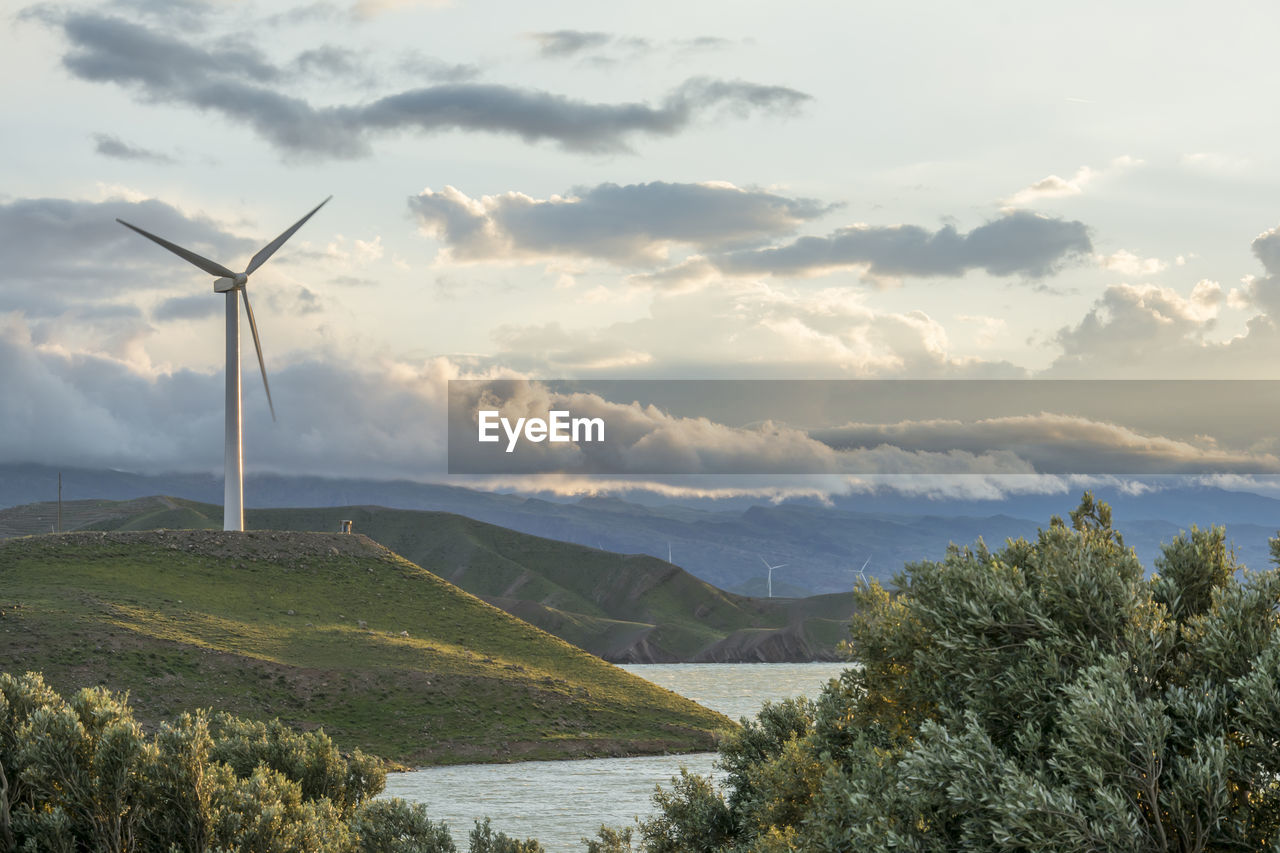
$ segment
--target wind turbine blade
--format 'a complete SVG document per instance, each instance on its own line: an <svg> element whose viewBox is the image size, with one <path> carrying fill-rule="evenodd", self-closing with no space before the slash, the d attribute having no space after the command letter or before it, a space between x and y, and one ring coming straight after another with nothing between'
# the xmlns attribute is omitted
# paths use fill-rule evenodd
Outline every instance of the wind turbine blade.
<svg viewBox="0 0 1280 853"><path fill-rule="evenodd" d="M129 223L117 218L117 222L151 240L206 272L215 276L234 278L236 274L225 267L221 265Z"/></svg>
<svg viewBox="0 0 1280 853"><path fill-rule="evenodd" d="M762 562L766 567L770 567L770 565L761 555L760 558Z"/></svg>
<svg viewBox="0 0 1280 853"><path fill-rule="evenodd" d="M778 564L780 565L771 566L772 569L775 569L784 567L788 564Z"/></svg>
<svg viewBox="0 0 1280 853"><path fill-rule="evenodd" d="M251 274L264 263L305 223L322 207L333 197L329 196L292 226L254 255L245 271L246 275Z"/></svg>
<svg viewBox="0 0 1280 853"><path fill-rule="evenodd" d="M254 316L247 294L247 288L242 293L260 367L262 377L273 421L275 421L276 417L269 387L262 350Z"/></svg>

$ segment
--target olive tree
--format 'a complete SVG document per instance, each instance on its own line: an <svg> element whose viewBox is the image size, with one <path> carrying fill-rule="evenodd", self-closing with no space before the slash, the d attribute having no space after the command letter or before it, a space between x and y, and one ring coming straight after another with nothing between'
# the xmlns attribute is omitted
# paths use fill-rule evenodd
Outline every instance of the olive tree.
<svg viewBox="0 0 1280 853"><path fill-rule="evenodd" d="M19 676L0 673L0 850L33 853L295 853L453 853L456 849L445 824L430 821L423 806L373 798L382 791L386 776L380 760L360 753L342 754L323 732L299 733L278 721L260 722L200 711L184 714L147 735L136 722L125 699L101 688L82 689L65 701L34 672ZM484 851L537 851L536 841L513 847L507 837L486 827Z"/></svg>
<svg viewBox="0 0 1280 853"><path fill-rule="evenodd" d="M1068 522L1056 517L1033 541L1010 541L1001 549L951 547L942 560L908 564L888 591L875 582L860 585L848 648L855 663L814 701L770 706L721 747L726 791L685 779L658 796L659 815L638 827L643 850L760 851L787 850L1022 851L1280 851L1280 570L1250 571L1236 564L1221 528L1192 529L1165 546L1150 578L1111 523L1110 509L1087 494ZM1280 539L1271 540L1273 558L1280 563Z"/></svg>

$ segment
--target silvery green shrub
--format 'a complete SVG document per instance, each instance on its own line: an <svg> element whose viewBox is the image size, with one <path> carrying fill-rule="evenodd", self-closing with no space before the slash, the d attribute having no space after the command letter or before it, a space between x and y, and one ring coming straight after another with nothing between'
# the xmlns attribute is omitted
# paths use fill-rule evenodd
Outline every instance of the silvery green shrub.
<svg viewBox="0 0 1280 853"><path fill-rule="evenodd" d="M814 702L772 705L720 747L725 789L686 776L656 798L659 815L640 824L643 851L1054 851L1280 851L1280 570L1249 571L1236 564L1221 528L1188 530L1164 547L1150 578L1112 525L1110 509L1087 494L1068 522L1055 517L1034 541L1010 541L1001 549L951 547L943 559L907 565L888 591L875 582L859 586L848 649L855 663ZM1280 563L1280 538L1271 540L1273 560Z"/></svg>
<svg viewBox="0 0 1280 853"><path fill-rule="evenodd" d="M181 715L149 735L137 724L125 699L100 688L82 689L65 701L34 672L18 676L0 673L0 851L16 850L28 853L318 853L453 853L446 826L428 820L424 809L394 800L372 800L383 789L385 773L378 759L359 753L344 756L323 732L297 733L277 721L262 723L200 711Z"/></svg>

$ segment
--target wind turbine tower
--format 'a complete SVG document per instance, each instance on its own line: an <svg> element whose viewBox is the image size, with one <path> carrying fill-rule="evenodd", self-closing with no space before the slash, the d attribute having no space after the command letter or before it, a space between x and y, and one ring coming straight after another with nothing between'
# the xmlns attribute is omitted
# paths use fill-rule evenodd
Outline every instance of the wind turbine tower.
<svg viewBox="0 0 1280 853"><path fill-rule="evenodd" d="M214 282L214 292L226 294L226 336L224 496L224 531L243 531L243 460L239 320L239 301L242 296L273 421L275 417L258 331L247 293L247 278L261 266L305 223L330 200L330 196L254 255L243 272L239 273L122 220L117 222L149 239L209 274L218 277Z"/></svg>

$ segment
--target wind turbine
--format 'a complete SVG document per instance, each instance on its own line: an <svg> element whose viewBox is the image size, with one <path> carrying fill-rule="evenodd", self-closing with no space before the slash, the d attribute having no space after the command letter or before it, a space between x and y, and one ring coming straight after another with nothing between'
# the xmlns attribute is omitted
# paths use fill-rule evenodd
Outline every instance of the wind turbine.
<svg viewBox="0 0 1280 853"><path fill-rule="evenodd" d="M769 571L768 572L768 597L772 599L772 571L775 569L784 567L788 564L770 565L761 555L760 557L762 561Z"/></svg>
<svg viewBox="0 0 1280 853"><path fill-rule="evenodd" d="M239 273L120 219L116 221L154 242L209 274L218 277L214 283L214 292L226 294L226 368L224 506L224 531L243 531L243 471L239 319L239 298L242 293L271 415L275 418L259 336L246 288L248 277L261 266L305 223L330 200L331 195L254 255L244 271Z"/></svg>
<svg viewBox="0 0 1280 853"><path fill-rule="evenodd" d="M856 570L856 574L865 587L870 584L865 575L864 571L870 561L871 557L869 555L859 570Z"/></svg>

